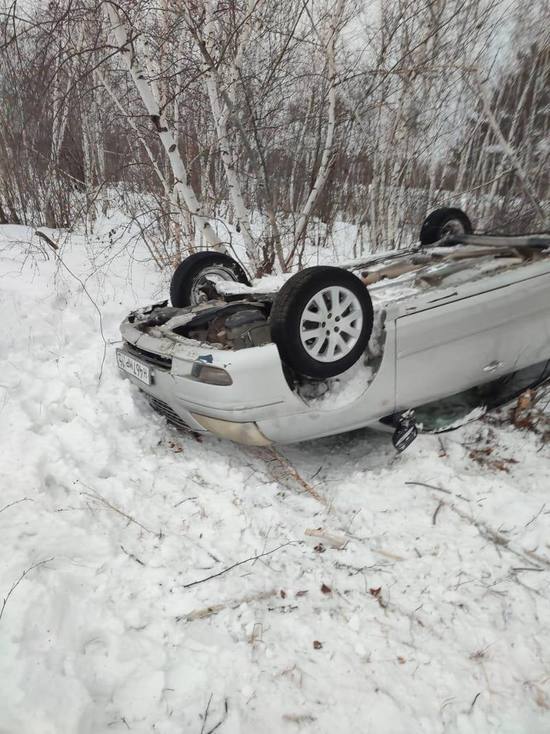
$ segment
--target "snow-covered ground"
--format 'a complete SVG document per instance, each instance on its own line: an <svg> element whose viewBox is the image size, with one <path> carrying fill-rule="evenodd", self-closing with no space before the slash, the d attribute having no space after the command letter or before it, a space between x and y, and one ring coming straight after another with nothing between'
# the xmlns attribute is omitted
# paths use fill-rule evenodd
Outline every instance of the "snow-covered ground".
<svg viewBox="0 0 550 734"><path fill-rule="evenodd" d="M397 458L386 435L367 430L280 449L278 454L236 446L209 436L199 440L168 427L117 373L114 357L119 322L130 308L163 298L168 286L139 250L75 236L62 247L63 266L23 227L0 227L0 237L0 733L5 734L98 734L130 731L163 734L335 732L546 734L550 728L550 447L532 433L485 420L441 437L423 436ZM343 549L305 531L317 529L348 541Z"/></svg>

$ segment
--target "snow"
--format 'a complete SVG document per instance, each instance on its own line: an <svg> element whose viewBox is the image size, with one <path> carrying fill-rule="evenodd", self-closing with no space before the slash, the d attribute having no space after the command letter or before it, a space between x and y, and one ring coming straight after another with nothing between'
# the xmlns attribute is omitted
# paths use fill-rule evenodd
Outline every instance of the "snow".
<svg viewBox="0 0 550 734"><path fill-rule="evenodd" d="M0 569L0 656L0 732L8 734L92 734L107 732L202 733L367 732L546 733L550 726L550 561L549 448L536 435L487 418L443 436L422 435L404 454L396 456L387 435L366 430L269 451L243 448L208 436L200 440L170 428L117 372L114 358L119 322L131 309L166 298L167 282L147 261L146 252L75 235L64 240L59 263L25 227L0 227L0 487L0 528L4 549ZM305 532L316 527L349 540L340 551ZM269 554L196 585L186 586L264 552ZM324 501L317 500L285 467L287 461Z"/></svg>

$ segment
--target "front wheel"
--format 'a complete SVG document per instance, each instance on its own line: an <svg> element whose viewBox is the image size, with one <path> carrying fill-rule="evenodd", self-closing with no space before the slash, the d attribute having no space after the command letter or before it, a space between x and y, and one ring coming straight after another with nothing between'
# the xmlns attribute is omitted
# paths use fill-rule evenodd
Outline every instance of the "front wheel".
<svg viewBox="0 0 550 734"><path fill-rule="evenodd" d="M183 260L178 266L173 274L170 286L170 298L173 306L181 308L207 301L215 297L215 292L212 282L218 280L239 282L246 285L250 285L247 275L239 263L227 254L211 251L205 251L192 254Z"/></svg>
<svg viewBox="0 0 550 734"><path fill-rule="evenodd" d="M317 266L306 269L290 278L280 290L274 302L270 317L272 339L277 346L283 362L303 376L318 379L333 377L347 370L357 362L366 349L373 327L373 306L368 290L358 278L350 272L334 267Z"/></svg>

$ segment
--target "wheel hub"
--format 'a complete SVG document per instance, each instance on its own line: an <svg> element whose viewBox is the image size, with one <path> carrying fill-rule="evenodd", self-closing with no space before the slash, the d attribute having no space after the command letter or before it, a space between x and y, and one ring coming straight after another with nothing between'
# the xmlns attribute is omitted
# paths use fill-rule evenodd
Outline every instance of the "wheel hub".
<svg viewBox="0 0 550 734"><path fill-rule="evenodd" d="M341 286L333 286L321 290L308 301L302 313L300 323L300 337L302 345L308 354L320 362L334 362L344 357L352 351L360 337L363 324L363 315L359 300L351 290Z"/></svg>

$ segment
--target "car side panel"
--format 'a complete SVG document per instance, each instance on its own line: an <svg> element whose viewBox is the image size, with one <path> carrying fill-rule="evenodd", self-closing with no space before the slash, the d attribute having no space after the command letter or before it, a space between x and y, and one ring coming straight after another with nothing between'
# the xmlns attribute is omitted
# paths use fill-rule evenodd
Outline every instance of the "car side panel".
<svg viewBox="0 0 550 734"><path fill-rule="evenodd" d="M550 357L550 274L546 273L537 276L404 316L397 319L396 404L400 410L453 394L546 359Z"/></svg>

